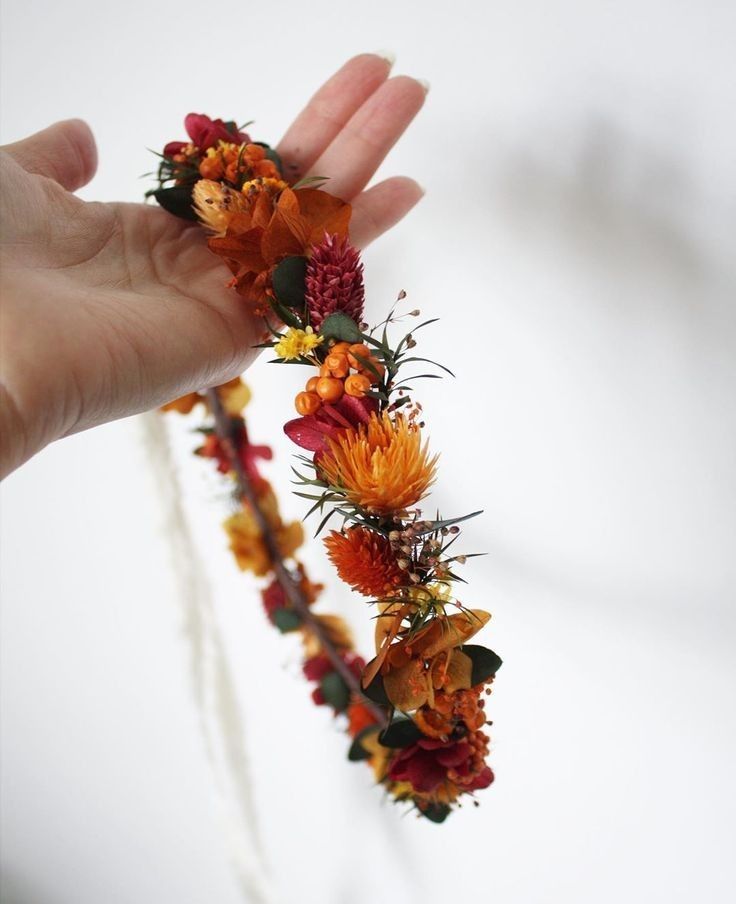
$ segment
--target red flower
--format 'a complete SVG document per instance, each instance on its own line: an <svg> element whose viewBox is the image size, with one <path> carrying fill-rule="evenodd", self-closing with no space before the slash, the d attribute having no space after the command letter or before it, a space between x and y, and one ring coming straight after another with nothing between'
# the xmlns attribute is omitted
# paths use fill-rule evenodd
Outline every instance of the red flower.
<svg viewBox="0 0 736 904"><path fill-rule="evenodd" d="M461 740L453 742L424 738L399 752L389 767L388 776L392 781L407 781L419 793L433 793L444 783L448 781L454 784L459 792L470 792L488 787L494 780L493 772L482 760L487 747L487 737L479 732L473 732Z"/></svg>
<svg viewBox="0 0 736 904"><path fill-rule="evenodd" d="M344 395L337 403L323 404L315 414L294 419L284 424L284 431L294 443L309 451L319 453L329 451L327 439L338 437L342 431L370 421L371 414L377 411L377 400L369 397L358 398Z"/></svg>
<svg viewBox="0 0 736 904"><path fill-rule="evenodd" d="M185 128L193 144L201 151L205 151L209 148L217 145L220 140L237 144L250 143L250 138L246 133L240 132L234 122L225 123L221 118L213 120L204 114L189 113L186 117L184 122ZM165 157L171 157L181 152L188 142L174 142L167 143L163 152Z"/></svg>
<svg viewBox="0 0 736 904"><path fill-rule="evenodd" d="M269 446L261 445L252 445L249 441L246 427L244 422L235 439L240 451L241 464L249 479L257 485L262 479L255 461L259 458L271 460L273 453ZM215 459L218 463L218 469L220 473L226 474L232 470L232 463L219 438L214 433L207 436L203 445L196 452L203 457Z"/></svg>

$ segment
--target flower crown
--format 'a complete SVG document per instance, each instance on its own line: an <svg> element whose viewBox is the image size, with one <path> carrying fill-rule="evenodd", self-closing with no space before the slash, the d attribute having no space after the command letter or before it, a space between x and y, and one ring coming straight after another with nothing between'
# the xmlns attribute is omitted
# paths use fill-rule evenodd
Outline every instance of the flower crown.
<svg viewBox="0 0 736 904"><path fill-rule="evenodd" d="M196 454L212 460L222 474L234 481L238 509L224 524L238 566L264 580L261 596L269 620L281 632L302 635L305 678L314 684L312 699L343 717L350 737L349 760L365 760L393 800L409 803L431 821L442 822L456 803L493 783L484 699L502 660L487 648L469 642L491 617L485 610L467 608L455 597L456 570L469 556L455 552L461 522L480 513L455 518L427 517L418 507L436 479L437 461L423 438L422 407L414 398L413 381L438 374L406 374L416 364L448 370L414 353L416 331L434 321L425 321L394 340L392 336L400 322L421 312L397 313L405 292L383 322L371 328L364 320L363 264L349 239L350 205L324 191L318 179L290 184L276 152L263 142L255 142L234 123L191 113L184 122L190 140L167 143L159 160L158 187L147 193L172 214L200 222L210 232L208 247L226 263L233 275L229 284L265 325L263 348L271 348L277 362L308 366L308 378L293 400L298 416L284 424L285 433L303 450L294 469L297 492L320 517L316 535L332 527L323 542L340 579L375 605L375 656L367 663L355 652L348 627L341 618L313 611L323 585L312 582L295 554L305 539L301 523L284 523L273 490L259 469L259 461L272 458L270 448L251 443L243 414L251 393L240 379L174 400L163 409L187 414L199 405L207 417Z"/></svg>

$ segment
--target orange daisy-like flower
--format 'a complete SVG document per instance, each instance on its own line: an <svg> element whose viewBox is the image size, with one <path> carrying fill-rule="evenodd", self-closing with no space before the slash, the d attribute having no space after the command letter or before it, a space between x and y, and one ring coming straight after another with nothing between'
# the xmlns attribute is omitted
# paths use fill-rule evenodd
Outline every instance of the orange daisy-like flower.
<svg viewBox="0 0 736 904"><path fill-rule="evenodd" d="M349 204L320 190L285 188L276 195L265 184L259 191L245 193L249 203L248 210L233 214L224 236L210 238L209 248L224 259L234 276L234 285L238 293L253 303L257 313L264 313L267 308L270 287L269 280L272 268L285 257L293 255L309 255L313 246L322 242L325 232L346 237L352 209Z"/></svg>
<svg viewBox="0 0 736 904"><path fill-rule="evenodd" d="M343 489L349 501L378 514L389 514L401 511L415 504L425 496L435 477L438 456L430 457L427 444L422 445L420 429L400 415L393 420L385 413L380 417L374 414L368 424L346 431L338 438L328 440L330 451L319 460L320 467L329 483Z"/></svg>
<svg viewBox="0 0 736 904"><path fill-rule="evenodd" d="M344 532L333 531L324 541L329 557L337 570L339 577L357 591L366 596L380 597L392 593L404 580L404 574L399 567L394 553L388 540L381 535L361 527L353 527Z"/></svg>

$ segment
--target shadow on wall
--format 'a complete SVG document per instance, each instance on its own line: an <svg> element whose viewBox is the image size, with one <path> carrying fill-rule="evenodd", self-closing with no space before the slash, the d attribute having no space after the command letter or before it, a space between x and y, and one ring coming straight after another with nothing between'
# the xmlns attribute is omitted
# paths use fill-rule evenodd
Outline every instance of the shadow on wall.
<svg viewBox="0 0 736 904"><path fill-rule="evenodd" d="M649 401L662 400L664 415L632 395L631 408L641 413L654 440L686 466L688 453L672 448L668 412L680 410L685 435L692 417L692 430L712 428L710 448L703 436L694 441L702 473L692 473L691 489L672 489L683 497L683 519L699 488L708 490L708 468L721 475L720 504L709 512L713 534L731 522L722 507L734 482L727 477L723 447L716 449L716 437L732 449L736 444L736 424L728 399L736 393L736 255L732 252L736 228L727 185L715 200L695 175L696 167L667 148L654 149L602 119L567 131L563 141L556 132L540 142L539 134L523 142L523 148L499 154L497 144L491 174L491 200L496 229L511 233L513 242L529 247L529 262L544 261L553 273L562 268L572 269L591 290L570 302L594 309L611 324L611 344L623 339L621 350L622 386L633 393L638 382ZM692 587L663 586L652 572L649 582L619 574L607 590L607 580L573 581L567 568L532 562L517 549L495 545L491 556L500 570L548 587L564 595L594 593L599 598L637 598L639 592L659 596L663 605L681 597L687 603ZM733 566L721 559L702 589L711 588L712 603L724 603L724 590L733 579ZM650 351L649 367L625 356L632 349ZM656 344L663 336L671 339L661 359ZM688 554L681 537L670 551ZM635 466L643 470L656 458L656 450L649 449L650 460ZM544 299L534 299L529 304L542 308ZM695 519L691 528L694 540L698 527ZM572 317L588 315L580 309Z"/></svg>
<svg viewBox="0 0 736 904"><path fill-rule="evenodd" d="M544 238L567 244L578 257L599 271L607 267L624 288L629 281L656 280L658 292L700 317L721 311L726 292L733 298L736 285L736 269L733 251L736 219L721 198L711 202L693 180L687 162L676 158L668 149L652 149L603 119L585 124L576 140L569 132L562 143L555 134L540 144L539 138L530 139L523 150L507 155L497 172L492 203L501 206L511 225L524 230L528 238ZM623 290L619 296L622 307L626 305L628 294ZM533 145L541 149L532 155L526 150ZM703 289L713 293L713 298L703 294Z"/></svg>

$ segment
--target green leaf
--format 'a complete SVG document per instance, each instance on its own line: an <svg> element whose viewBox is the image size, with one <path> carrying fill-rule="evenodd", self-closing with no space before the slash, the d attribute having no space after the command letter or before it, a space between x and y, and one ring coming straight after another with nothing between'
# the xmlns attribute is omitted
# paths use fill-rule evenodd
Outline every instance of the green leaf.
<svg viewBox="0 0 736 904"><path fill-rule="evenodd" d="M340 675L336 672L330 672L323 677L320 682L320 688L325 698L326 702L334 708L337 712L341 712L346 709L350 701L350 693L349 689Z"/></svg>
<svg viewBox="0 0 736 904"><path fill-rule="evenodd" d="M414 743L424 736L422 732L411 719L405 718L399 718L392 722L379 736L379 742L384 746L394 748L404 748Z"/></svg>
<svg viewBox="0 0 736 904"><path fill-rule="evenodd" d="M474 686L484 682L496 674L502 663L501 658L494 652L480 645L462 645L461 651L471 658L472 664L471 682L473 687Z"/></svg>
<svg viewBox="0 0 736 904"><path fill-rule="evenodd" d="M352 743L348 753L348 760L356 762L370 758L372 754L362 746L362 740L378 731L377 726L367 726L356 735Z"/></svg>
<svg viewBox="0 0 736 904"><path fill-rule="evenodd" d="M302 328L302 324L300 319L296 317L294 313L289 308L282 304L276 299L271 299L271 307L274 312L282 322L297 329Z"/></svg>
<svg viewBox="0 0 736 904"><path fill-rule="evenodd" d="M168 188L161 188L152 192L160 206L172 214L186 220L197 221L198 218L192 207L192 191L191 187L183 186L176 186Z"/></svg>
<svg viewBox="0 0 736 904"><path fill-rule="evenodd" d="M378 704L387 706L391 705L385 690L382 676L378 673L374 678L370 684L362 691L365 697Z"/></svg>
<svg viewBox="0 0 736 904"><path fill-rule="evenodd" d="M272 283L275 294L280 303L288 307L303 310L305 303L305 283L307 264L307 258L303 256L290 256L283 259L275 268L272 275Z"/></svg>
<svg viewBox="0 0 736 904"><path fill-rule="evenodd" d="M275 610L273 614L273 621L280 632L285 633L295 630L300 627L302 620L298 613L294 609L284 607Z"/></svg>
<svg viewBox="0 0 736 904"><path fill-rule="evenodd" d="M421 814L431 821L437 823L443 823L451 811L450 805L438 803L431 803L425 808L417 808Z"/></svg>
<svg viewBox="0 0 736 904"><path fill-rule="evenodd" d="M361 334L358 326L352 318L342 312L338 312L326 317L320 328L319 333L327 339L335 339L339 341L345 341L355 345L361 341Z"/></svg>

